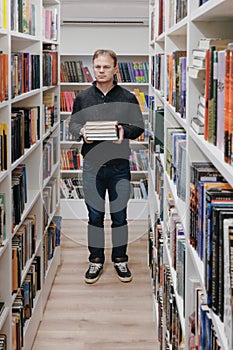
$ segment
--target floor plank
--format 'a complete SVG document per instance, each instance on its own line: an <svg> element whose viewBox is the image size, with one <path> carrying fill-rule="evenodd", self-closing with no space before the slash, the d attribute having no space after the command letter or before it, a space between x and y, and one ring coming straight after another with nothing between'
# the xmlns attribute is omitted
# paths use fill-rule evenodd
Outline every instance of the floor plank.
<svg viewBox="0 0 233 350"><path fill-rule="evenodd" d="M110 260L111 251L110 240L110 224L106 222L106 261L103 273L99 281L93 285L85 284L83 277L88 265L88 251L86 245L86 229L87 225L86 221L68 220L63 220L61 243L62 249L61 258L62 262L55 279L54 283L37 336L34 343L32 350L110 350L114 349L121 350L157 350L155 331L155 325L153 319L153 307L150 276L147 260L147 222L129 221L129 246L128 250L129 260L129 266L133 274L133 282L125 284L119 281Z"/></svg>

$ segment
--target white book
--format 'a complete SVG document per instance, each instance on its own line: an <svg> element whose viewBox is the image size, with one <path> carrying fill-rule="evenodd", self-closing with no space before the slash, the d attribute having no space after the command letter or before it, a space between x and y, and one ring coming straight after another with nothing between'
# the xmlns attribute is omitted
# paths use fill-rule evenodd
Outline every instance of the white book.
<svg viewBox="0 0 233 350"><path fill-rule="evenodd" d="M226 46L230 43L233 42L233 40L232 38L228 39L224 39L215 37L216 38L201 38L198 43L198 48L201 49L209 49L211 45L212 46L216 46L220 47L222 46Z"/></svg>
<svg viewBox="0 0 233 350"><path fill-rule="evenodd" d="M204 80L205 76L205 68L201 68L192 66L188 66L187 69L189 77L196 79L199 78L203 78Z"/></svg>

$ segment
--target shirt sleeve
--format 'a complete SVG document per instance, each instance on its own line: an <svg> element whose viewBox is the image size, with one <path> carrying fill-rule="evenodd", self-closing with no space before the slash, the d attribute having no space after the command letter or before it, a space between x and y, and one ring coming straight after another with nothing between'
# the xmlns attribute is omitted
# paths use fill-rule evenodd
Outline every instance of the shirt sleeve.
<svg viewBox="0 0 233 350"><path fill-rule="evenodd" d="M73 108L69 125L69 131L77 140L81 140L81 138L80 131L84 124L84 122L82 119L81 114L81 100L79 97L79 95L77 95L74 101Z"/></svg>
<svg viewBox="0 0 233 350"><path fill-rule="evenodd" d="M139 137L144 131L144 123L142 113L135 95L132 94L131 100L129 104L129 123L124 123L122 124L124 131L124 138L129 139L135 139Z"/></svg>

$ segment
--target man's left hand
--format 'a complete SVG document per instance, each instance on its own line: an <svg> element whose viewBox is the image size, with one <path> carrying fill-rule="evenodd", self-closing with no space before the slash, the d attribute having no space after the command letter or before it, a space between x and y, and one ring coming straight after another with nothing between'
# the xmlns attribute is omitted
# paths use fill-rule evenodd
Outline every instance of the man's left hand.
<svg viewBox="0 0 233 350"><path fill-rule="evenodd" d="M118 127L119 137L117 141L113 141L113 143L117 144L121 144L124 138L124 130L122 125L118 125Z"/></svg>

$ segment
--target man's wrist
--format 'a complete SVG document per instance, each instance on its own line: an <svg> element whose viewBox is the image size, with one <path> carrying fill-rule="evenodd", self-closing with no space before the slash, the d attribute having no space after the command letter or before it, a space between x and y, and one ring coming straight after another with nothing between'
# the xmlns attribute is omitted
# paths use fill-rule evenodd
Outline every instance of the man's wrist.
<svg viewBox="0 0 233 350"><path fill-rule="evenodd" d="M84 135L84 130L83 126L80 130L79 135L82 136Z"/></svg>

